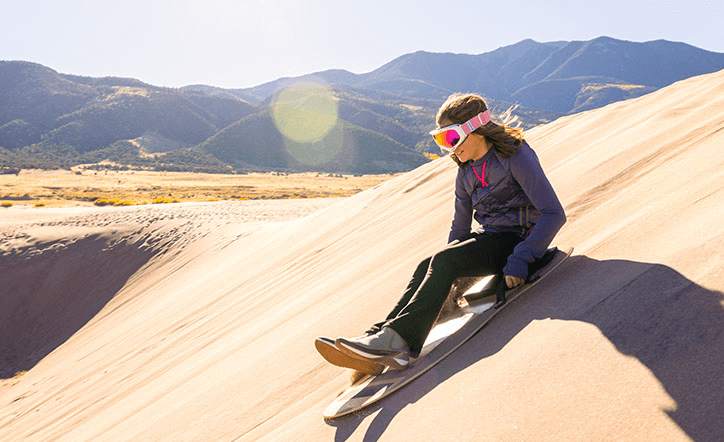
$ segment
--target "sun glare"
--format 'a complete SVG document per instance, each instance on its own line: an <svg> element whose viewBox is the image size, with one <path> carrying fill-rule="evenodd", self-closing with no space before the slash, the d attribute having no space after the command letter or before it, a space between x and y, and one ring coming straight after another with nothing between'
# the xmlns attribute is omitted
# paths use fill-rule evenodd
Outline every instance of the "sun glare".
<svg viewBox="0 0 724 442"><path fill-rule="evenodd" d="M276 93L272 99L271 110L274 122L278 130L284 135L287 151L303 164L316 165L327 163L338 154L342 147L342 129L338 124L338 108L337 101L330 88L322 84L311 82L303 82L287 87Z"/></svg>

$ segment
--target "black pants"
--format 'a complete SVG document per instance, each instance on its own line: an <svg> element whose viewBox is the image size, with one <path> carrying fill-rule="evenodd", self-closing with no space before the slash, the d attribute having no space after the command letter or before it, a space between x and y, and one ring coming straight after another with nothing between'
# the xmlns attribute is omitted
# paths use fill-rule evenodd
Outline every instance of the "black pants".
<svg viewBox="0 0 724 442"><path fill-rule="evenodd" d="M501 273L515 247L522 239L517 233L472 233L461 240L452 242L441 251L422 261L417 267L407 288L395 307L385 320L374 325L369 331L378 331L384 326L389 326L405 339L413 355L418 354L442 307L456 278L460 277L481 276Z"/></svg>

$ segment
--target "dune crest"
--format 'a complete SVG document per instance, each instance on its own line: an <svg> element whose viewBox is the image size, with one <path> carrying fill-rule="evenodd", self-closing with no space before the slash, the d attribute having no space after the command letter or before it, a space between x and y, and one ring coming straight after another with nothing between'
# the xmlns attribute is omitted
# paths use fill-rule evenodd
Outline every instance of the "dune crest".
<svg viewBox="0 0 724 442"><path fill-rule="evenodd" d="M175 222L189 226L189 240L172 242L161 253L141 247L144 236L179 228L173 222L149 226L138 212L116 210L105 228L83 238L89 251L101 241L126 245L116 259L89 264L118 277L105 288L98 280L75 277L61 285L67 293L99 292L97 312L81 326L15 379L0 381L0 440L259 440L404 440L413 432L426 440L563 440L576 439L715 440L723 438L724 385L720 376L724 356L724 229L719 221L724 204L724 71L686 80L646 96L561 119L528 132L527 139L538 154L570 217L555 243L576 246L575 254L557 272L493 321L461 349L418 380L365 412L325 423L320 413L347 381L349 374L324 362L314 351L313 340L318 335L355 335L388 313L418 261L444 245L453 209L452 192L456 165L443 158L300 219L246 228L233 222L234 216L203 216L203 208L185 210ZM13 292L28 284L53 284L54 273L13 278ZM32 300L41 321L52 320L52 289L41 299ZM46 227L58 238L69 221ZM18 259L18 245L1 259ZM36 265L53 262L50 254Z"/></svg>

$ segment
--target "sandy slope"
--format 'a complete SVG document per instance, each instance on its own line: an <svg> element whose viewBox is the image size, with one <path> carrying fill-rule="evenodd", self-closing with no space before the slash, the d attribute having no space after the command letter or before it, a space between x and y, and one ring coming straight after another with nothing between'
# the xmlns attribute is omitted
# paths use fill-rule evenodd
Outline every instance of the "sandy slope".
<svg viewBox="0 0 724 442"><path fill-rule="evenodd" d="M575 255L552 277L508 309L460 350L411 385L363 413L325 423L320 412L346 382L348 373L324 363L311 344L317 335L354 335L385 315L405 285L416 262L443 245L452 213L453 164L439 160L300 219L269 224L234 223L237 214L211 214L202 206L156 213L133 209L84 214L51 222L4 225L0 297L1 367L5 373L31 369L21 377L0 382L0 440L407 440L414 434L418 440L721 440L724 436L721 412L724 407L724 227L719 223L724 206L724 71L680 82L645 97L559 120L528 134L565 206L570 219L555 242L577 246Z"/></svg>

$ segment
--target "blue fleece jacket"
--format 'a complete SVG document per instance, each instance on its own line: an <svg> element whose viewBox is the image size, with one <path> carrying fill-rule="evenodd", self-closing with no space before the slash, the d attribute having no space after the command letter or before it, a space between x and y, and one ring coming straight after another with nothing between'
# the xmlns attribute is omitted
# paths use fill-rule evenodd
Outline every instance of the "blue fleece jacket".
<svg viewBox="0 0 724 442"><path fill-rule="evenodd" d="M528 264L543 256L551 242L566 220L565 213L557 196L546 176L534 151L524 142L515 154L508 158L503 158L492 148L480 159L463 165L458 171L455 187L455 212L449 236L449 243L470 233L473 217L482 226L477 231L500 232L515 232L525 239L516 246L504 269L504 274L525 279L528 275Z"/></svg>

